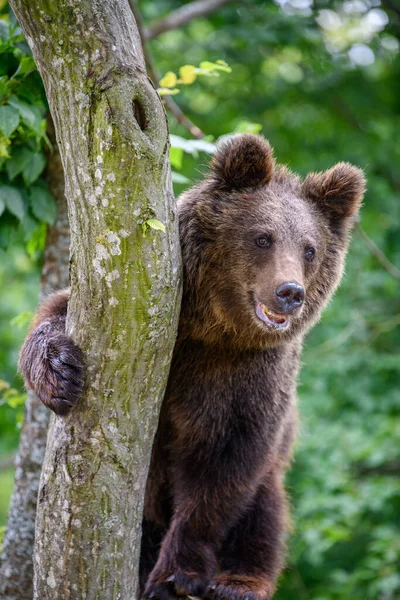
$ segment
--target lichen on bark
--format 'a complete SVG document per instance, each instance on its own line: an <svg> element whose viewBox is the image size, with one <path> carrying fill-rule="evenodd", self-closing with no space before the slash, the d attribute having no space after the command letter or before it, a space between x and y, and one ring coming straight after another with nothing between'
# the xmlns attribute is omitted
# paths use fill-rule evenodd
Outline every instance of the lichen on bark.
<svg viewBox="0 0 400 600"><path fill-rule="evenodd" d="M31 0L15 0L11 2L31 47L46 88L64 168L71 232L71 297L68 315L68 332L85 352L87 380L84 398L68 418L52 418L40 489L36 531L35 570L35 597L41 600L130 599L135 598L144 490L152 444L166 382L176 332L180 295L180 253L169 166L168 128L162 104L146 74L139 37L128 3L124 0ZM153 217L165 224L166 232L151 230L144 238L141 223Z"/></svg>

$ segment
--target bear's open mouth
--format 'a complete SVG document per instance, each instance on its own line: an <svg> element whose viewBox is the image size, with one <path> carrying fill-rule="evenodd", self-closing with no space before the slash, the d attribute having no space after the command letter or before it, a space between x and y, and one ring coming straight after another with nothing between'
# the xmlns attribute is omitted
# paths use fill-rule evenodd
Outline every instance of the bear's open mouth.
<svg viewBox="0 0 400 600"><path fill-rule="evenodd" d="M256 314L259 319L265 324L275 329L286 329L289 323L289 315L281 313L276 313L260 302L256 302Z"/></svg>

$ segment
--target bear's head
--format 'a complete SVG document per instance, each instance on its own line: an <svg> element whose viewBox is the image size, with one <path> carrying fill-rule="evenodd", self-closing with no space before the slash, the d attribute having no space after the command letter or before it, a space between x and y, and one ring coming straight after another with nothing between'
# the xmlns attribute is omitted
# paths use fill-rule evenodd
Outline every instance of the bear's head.
<svg viewBox="0 0 400 600"><path fill-rule="evenodd" d="M211 173L204 181L182 195L178 202L184 269L184 294L181 319L181 335L209 343L248 348L272 347L305 332L315 322L340 281L348 246L349 234L361 204L365 186L363 171L347 163L340 163L325 172L310 174L303 180L284 167L276 164L269 143L260 136L244 134L230 138L219 147L213 159Z"/></svg>

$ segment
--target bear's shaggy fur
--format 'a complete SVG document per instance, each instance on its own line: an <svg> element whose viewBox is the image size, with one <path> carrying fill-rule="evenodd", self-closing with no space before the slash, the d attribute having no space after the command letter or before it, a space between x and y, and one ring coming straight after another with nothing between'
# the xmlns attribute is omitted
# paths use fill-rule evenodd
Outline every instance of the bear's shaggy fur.
<svg viewBox="0 0 400 600"><path fill-rule="evenodd" d="M228 139L215 154L210 175L178 200L184 271L184 291L178 336L154 447L146 492L140 572L143 597L172 600L179 596L202 596L216 600L267 600L273 596L284 556L283 535L287 519L283 479L296 429L296 381L303 336L316 321L341 279L351 227L365 191L362 170L342 162L325 172L308 175L304 181L283 167L275 164L270 145L260 136L242 135ZM53 411L63 415L77 402L82 388L82 358L79 350L64 333L68 290L49 297L21 351L20 366L26 382Z"/></svg>

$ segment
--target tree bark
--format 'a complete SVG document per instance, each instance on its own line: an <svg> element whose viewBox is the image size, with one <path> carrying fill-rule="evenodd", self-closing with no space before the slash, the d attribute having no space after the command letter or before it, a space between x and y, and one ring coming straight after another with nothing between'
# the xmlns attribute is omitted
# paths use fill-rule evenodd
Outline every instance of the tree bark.
<svg viewBox="0 0 400 600"><path fill-rule="evenodd" d="M0 562L0 597L4 600L31 600L33 591L33 551L37 498L40 477L45 451L49 418L49 412L32 392L28 393L19 447L15 462L16 469L13 489ZM48 156L47 167L47 179L50 191L56 200L57 216L55 223L48 231L42 271L40 290L40 301L51 293L68 285L69 247L69 232L67 208L64 193L64 179L61 161L54 135L51 119L48 134L53 144L53 152Z"/></svg>
<svg viewBox="0 0 400 600"><path fill-rule="evenodd" d="M168 127L160 100L146 75L139 36L127 0L12 0L12 6L24 30L45 85L64 168L71 232L71 296L68 318L68 332L86 353L87 388L79 405L68 418L52 417L40 487L36 531L34 598L57 600L132 600L136 593L143 498L153 439L167 379L176 332L180 295L180 259L177 221L174 210L169 163ZM149 219L157 219L165 225L166 232L149 228Z"/></svg>

